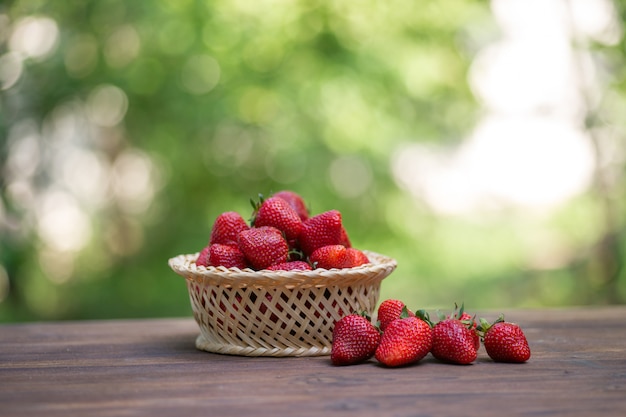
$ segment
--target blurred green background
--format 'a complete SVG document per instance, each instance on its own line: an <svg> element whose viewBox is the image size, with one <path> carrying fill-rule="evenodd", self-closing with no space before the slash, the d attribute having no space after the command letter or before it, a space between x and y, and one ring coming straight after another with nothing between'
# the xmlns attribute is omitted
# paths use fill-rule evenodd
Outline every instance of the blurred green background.
<svg viewBox="0 0 626 417"><path fill-rule="evenodd" d="M396 257L399 268L383 282L381 298L400 298L414 308L449 308L463 301L467 309L605 304L626 302L624 227L625 172L626 52L623 30L626 1L596 0L406 1L241 0L225 1L20 0L0 2L0 322L47 320L177 316L191 315L184 281L167 267L169 257L199 251L206 243L216 215L231 210L250 216L250 198L287 188L303 195L314 213L339 209L354 246Z"/></svg>

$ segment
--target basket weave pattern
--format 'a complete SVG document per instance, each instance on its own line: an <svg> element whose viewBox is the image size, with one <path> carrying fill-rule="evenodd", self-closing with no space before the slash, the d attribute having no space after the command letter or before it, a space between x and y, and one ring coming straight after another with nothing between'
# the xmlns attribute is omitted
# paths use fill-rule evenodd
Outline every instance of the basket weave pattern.
<svg viewBox="0 0 626 417"><path fill-rule="evenodd" d="M329 354L332 346L332 332L335 322L345 315L355 311L373 313L379 298L381 281L396 268L395 260L373 252L364 251L372 263L355 268L305 271L259 271L195 266L198 254L182 255L169 260L169 266L186 280L194 317L200 328L200 334L196 341L196 348L216 353L250 356L316 356Z"/></svg>

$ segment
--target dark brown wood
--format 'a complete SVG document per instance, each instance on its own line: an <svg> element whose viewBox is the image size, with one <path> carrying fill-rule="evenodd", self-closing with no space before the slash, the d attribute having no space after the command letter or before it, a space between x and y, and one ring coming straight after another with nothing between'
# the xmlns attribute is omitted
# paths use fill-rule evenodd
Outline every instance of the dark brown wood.
<svg viewBox="0 0 626 417"><path fill-rule="evenodd" d="M578 416L626 416L626 306L554 310L520 310L506 312L506 318L519 323L526 332L532 351L531 360L524 364L502 364L491 362L482 347L477 362L468 366L442 364L430 356L414 366L392 369L382 367L374 361L352 367L333 367L328 357L300 358L252 358L218 355L195 350L194 343L198 330L192 319L138 320L13 324L0 325L0 416L193 416L407 416L506 416L523 415ZM486 313L487 319L495 319L498 314Z"/></svg>

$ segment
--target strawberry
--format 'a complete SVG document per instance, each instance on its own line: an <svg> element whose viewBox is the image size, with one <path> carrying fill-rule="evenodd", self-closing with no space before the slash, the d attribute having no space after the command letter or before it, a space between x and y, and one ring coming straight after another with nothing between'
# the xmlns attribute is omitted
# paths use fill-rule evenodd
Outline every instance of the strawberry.
<svg viewBox="0 0 626 417"><path fill-rule="evenodd" d="M345 229L342 224L342 227L340 233L340 239L339 244L341 244L347 248L350 248L352 245L346 230Z"/></svg>
<svg viewBox="0 0 626 417"><path fill-rule="evenodd" d="M406 307L405 303L399 300L395 299L387 299L381 303L378 309L377 314L377 318L380 329L384 332L388 325L393 321L400 318L404 310L406 310L406 316L415 316L415 314Z"/></svg>
<svg viewBox="0 0 626 417"><path fill-rule="evenodd" d="M434 338L431 352L435 358L447 362L459 364L469 364L475 360L477 356L477 350L475 342L476 331L471 326L456 318L446 318L436 323L433 329Z"/></svg>
<svg viewBox="0 0 626 417"><path fill-rule="evenodd" d="M390 367L396 367L416 363L427 355L431 349L433 341L433 330L427 322L417 317L407 317L398 319L391 322L386 328L382 335L380 343L375 353L376 359L383 364Z"/></svg>
<svg viewBox="0 0 626 417"><path fill-rule="evenodd" d="M292 191L287 190L283 190L273 194L272 196L275 197L281 198L289 203L294 209L298 214L301 220L304 221L309 218L309 210L306 205L302 197L298 194Z"/></svg>
<svg viewBox="0 0 626 417"><path fill-rule="evenodd" d="M239 213L231 211L220 214L217 218L216 218L212 227L209 244L219 243L231 246L237 246L237 237L240 231L249 229L249 226Z"/></svg>
<svg viewBox="0 0 626 417"><path fill-rule="evenodd" d="M355 248L350 247L346 247L346 252L348 260L347 263L349 267L355 267L366 264L370 262L368 257L361 251Z"/></svg>
<svg viewBox="0 0 626 417"><path fill-rule="evenodd" d="M334 269L340 269L348 267L348 262L349 260L346 248L341 245L329 245L327 246L323 246L317 249L310 255L309 260L313 268Z"/></svg>
<svg viewBox="0 0 626 417"><path fill-rule="evenodd" d="M504 321L504 317L500 315L500 318L490 325L483 318L479 327L479 331L483 334L483 343L488 354L495 362L503 362L522 363L528 361L531 355L530 348L524 333L520 327L516 324Z"/></svg>
<svg viewBox="0 0 626 417"><path fill-rule="evenodd" d="M208 262L207 266L222 266L227 268L231 268L235 267L243 270L247 265L244 255L238 247L221 244L213 244L209 246L208 257Z"/></svg>
<svg viewBox="0 0 626 417"><path fill-rule="evenodd" d="M270 226L265 226L261 227L253 228L240 232L238 236L239 247L249 264L256 270L261 270L275 264L287 262L289 255L289 247L280 230Z"/></svg>
<svg viewBox="0 0 626 417"><path fill-rule="evenodd" d="M342 318L336 322L333 331L333 338L330 358L333 365L350 365L359 363L367 360L374 356L381 339L381 335L377 328L373 325L367 316L358 314L350 314Z"/></svg>
<svg viewBox="0 0 626 417"><path fill-rule="evenodd" d="M210 245L208 245L203 248L199 254L199 255L195 262L197 266L209 266L209 251Z"/></svg>
<svg viewBox="0 0 626 417"><path fill-rule="evenodd" d="M465 309L463 303L458 311L455 305L455 311L451 314L445 318L450 318L457 319L461 321L469 327L475 331L472 334L475 348L477 351L480 347L480 338L479 334L477 330L477 323L474 316L463 310Z"/></svg>
<svg viewBox="0 0 626 417"><path fill-rule="evenodd" d="M265 200L261 199L260 203L255 205L256 209L253 215L252 223L253 227L271 226L276 228L283 232L288 241L295 241L300 234L302 227L302 221L294 208L285 200L279 197L271 197Z"/></svg>
<svg viewBox="0 0 626 417"><path fill-rule="evenodd" d="M312 270L310 264L304 261L290 261L269 266L267 269L276 271L277 270L283 270L287 271L298 270Z"/></svg>
<svg viewBox="0 0 626 417"><path fill-rule="evenodd" d="M309 256L317 249L323 246L342 244L345 239L343 232L342 217L340 212L336 210L330 210L314 216L303 222L302 229L299 238L300 246L305 255Z"/></svg>

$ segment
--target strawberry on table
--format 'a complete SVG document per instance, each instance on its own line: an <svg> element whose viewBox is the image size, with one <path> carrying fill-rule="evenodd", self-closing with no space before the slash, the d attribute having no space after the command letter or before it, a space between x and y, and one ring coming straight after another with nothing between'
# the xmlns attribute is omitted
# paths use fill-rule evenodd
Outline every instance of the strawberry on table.
<svg viewBox="0 0 626 417"><path fill-rule="evenodd" d="M289 248L285 239L280 230L270 226L264 226L262 227L252 228L240 232L238 236L239 247L249 264L256 270L262 270L272 265L288 261L289 253Z"/></svg>
<svg viewBox="0 0 626 417"><path fill-rule="evenodd" d="M381 339L381 335L377 328L373 325L367 316L356 314L350 314L337 321L333 330L333 338L330 357L333 365L350 365L363 362L373 357Z"/></svg>
<svg viewBox="0 0 626 417"><path fill-rule="evenodd" d="M435 358L447 362L458 364L471 364L477 357L476 331L471 325L464 322L453 316L453 318L446 318L436 323L433 329L434 338L431 352Z"/></svg>
<svg viewBox="0 0 626 417"><path fill-rule="evenodd" d="M418 362L428 354L431 349L433 341L433 330L427 322L417 317L413 316L399 319L392 321L386 328L382 335L380 343L375 353L376 360L389 367L395 367L407 365Z"/></svg>
<svg viewBox="0 0 626 417"><path fill-rule="evenodd" d="M281 198L288 202L292 206L299 216L302 221L307 220L309 216L309 210L306 205L303 198L298 194L292 191L288 190L283 190L273 194L272 196L275 197Z"/></svg>
<svg viewBox="0 0 626 417"><path fill-rule="evenodd" d="M494 361L499 362L522 363L530 360L531 352L526 337L519 325L504 321L504 317L500 316L493 324L489 324L486 320L482 319L478 330L483 334L483 343L488 354Z"/></svg>
<svg viewBox="0 0 626 417"><path fill-rule="evenodd" d="M476 350L478 350L480 346L480 336L477 330L477 321L475 320L475 316L473 316L464 310L464 305L461 305L460 309L455 308L454 312L446 317L447 318L457 319L461 321L469 327L475 331L472 334Z"/></svg>
<svg viewBox="0 0 626 417"><path fill-rule="evenodd" d="M283 232L288 241L295 241L298 237L302 229L302 220L294 208L285 200L279 197L272 197L262 200L255 206L255 211L253 215L252 223L253 227L271 226L276 228Z"/></svg>
<svg viewBox="0 0 626 417"><path fill-rule="evenodd" d="M215 220L211 230L211 234L209 244L219 243L231 246L238 246L237 239L239 232L249 229L249 226L239 213L233 211L229 211L220 214Z"/></svg>
<svg viewBox="0 0 626 417"><path fill-rule="evenodd" d="M399 300L395 299L387 299L382 302L379 307L377 313L377 318L380 329L384 332L388 325L393 321L399 319L404 311L407 316L416 316L413 312L406 307L405 303Z"/></svg>

